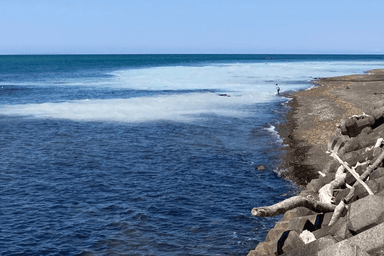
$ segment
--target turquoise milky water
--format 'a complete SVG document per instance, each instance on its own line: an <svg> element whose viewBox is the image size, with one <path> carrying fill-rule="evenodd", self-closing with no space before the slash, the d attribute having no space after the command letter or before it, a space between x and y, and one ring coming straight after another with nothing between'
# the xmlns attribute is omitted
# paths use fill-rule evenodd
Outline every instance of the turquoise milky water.
<svg viewBox="0 0 384 256"><path fill-rule="evenodd" d="M359 73L384 66L384 55L59 55L29 56L0 56L0 255L77 255L87 252L99 255L245 255L265 238L268 231L279 218L253 218L250 211L253 207L272 204L291 196L295 191L295 185L281 178L276 169L279 163L281 141L273 127L282 120L287 110L283 104L287 99L276 95L276 82L283 92L310 88L313 78ZM256 165L264 164L268 168L263 171L254 170Z"/></svg>

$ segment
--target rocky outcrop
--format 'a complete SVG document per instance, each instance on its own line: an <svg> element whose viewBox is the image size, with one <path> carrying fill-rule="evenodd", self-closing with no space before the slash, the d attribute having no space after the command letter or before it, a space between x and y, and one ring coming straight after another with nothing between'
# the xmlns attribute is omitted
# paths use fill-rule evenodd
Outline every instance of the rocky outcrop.
<svg viewBox="0 0 384 256"><path fill-rule="evenodd" d="M354 116L341 120L328 144L328 152L338 157L325 164L317 179L313 179L297 197L306 198L312 201L322 201L323 188L338 179L340 187L331 187L329 205L340 206L339 215L335 220L334 212L324 211L319 211L315 208L298 207L285 211L283 218L269 232L264 242L259 243L257 247L249 252L248 256L267 255L317 255L321 256L340 255L384 255L384 170L382 157L384 150L383 144L384 132L384 100L376 103L372 109L363 115ZM356 177L362 180L362 184L358 183ZM353 170L350 172L345 170L346 168ZM264 208L260 207L253 210Z"/></svg>

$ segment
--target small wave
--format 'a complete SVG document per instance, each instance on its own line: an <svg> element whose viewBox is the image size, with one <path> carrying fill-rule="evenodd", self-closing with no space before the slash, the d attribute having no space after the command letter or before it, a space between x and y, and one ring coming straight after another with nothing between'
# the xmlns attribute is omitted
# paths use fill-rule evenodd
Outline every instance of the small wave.
<svg viewBox="0 0 384 256"><path fill-rule="evenodd" d="M270 124L269 125L268 123L269 127L263 128L266 130L273 134L273 135L277 137L277 142L281 143L281 144L283 143L283 139L280 136L276 130L276 127Z"/></svg>
<svg viewBox="0 0 384 256"><path fill-rule="evenodd" d="M307 91L312 89L318 86L314 85L312 85L312 86L304 90L306 90Z"/></svg>

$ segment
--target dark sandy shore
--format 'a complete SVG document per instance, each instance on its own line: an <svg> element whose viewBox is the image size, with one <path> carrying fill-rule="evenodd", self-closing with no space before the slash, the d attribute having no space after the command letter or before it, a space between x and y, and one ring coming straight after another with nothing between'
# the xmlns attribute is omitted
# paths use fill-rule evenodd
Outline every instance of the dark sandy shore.
<svg viewBox="0 0 384 256"><path fill-rule="evenodd" d="M313 82L315 86L314 88L297 92L289 93L285 96L293 99L288 104L290 109L285 121L278 127L278 131L284 142L288 146L284 148L283 158L283 162L280 167L284 171L283 175L301 186L305 186L311 180L318 177L318 171L321 171L330 158L326 153L328 142L335 131L340 120L349 116L362 114L372 108L374 103L380 100L384 100L384 69L372 70L363 75L353 75L318 79Z"/></svg>

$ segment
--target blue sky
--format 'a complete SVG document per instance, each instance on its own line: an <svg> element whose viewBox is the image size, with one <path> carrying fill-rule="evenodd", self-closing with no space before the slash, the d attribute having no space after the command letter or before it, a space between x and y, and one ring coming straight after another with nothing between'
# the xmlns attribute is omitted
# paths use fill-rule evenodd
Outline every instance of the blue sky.
<svg viewBox="0 0 384 256"><path fill-rule="evenodd" d="M125 1L121 0L93 1L79 0L51 1L35 0L1 0L0 5L0 54L23 54L112 53L140 54L151 53L328 53L384 53L384 0L363 1L315 0L287 0L283 1L275 0L242 0L231 1L221 0L181 0L177 1L171 0L154 1L145 0Z"/></svg>

